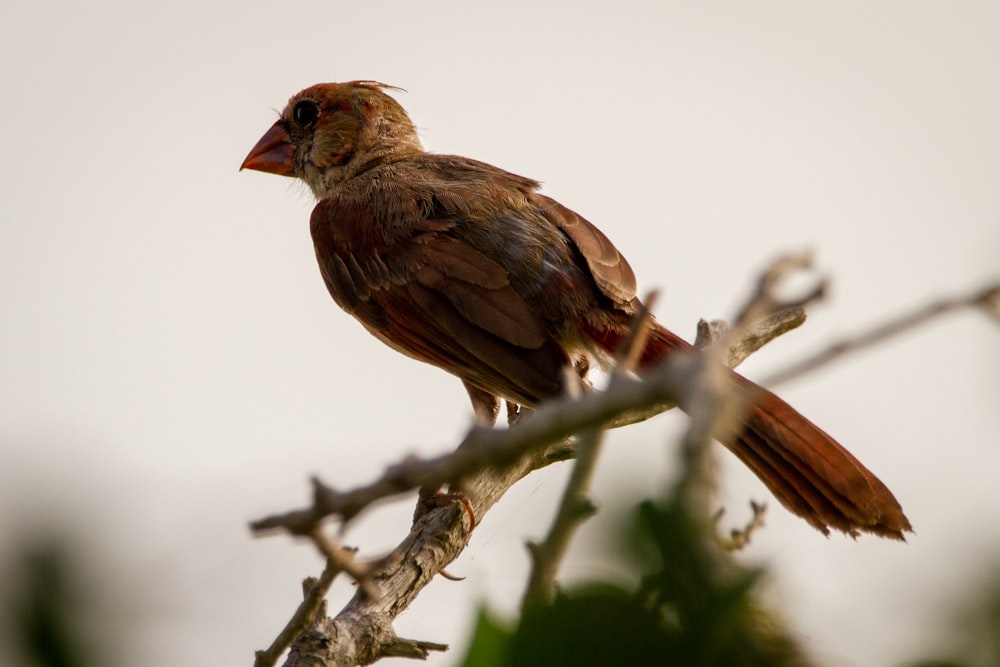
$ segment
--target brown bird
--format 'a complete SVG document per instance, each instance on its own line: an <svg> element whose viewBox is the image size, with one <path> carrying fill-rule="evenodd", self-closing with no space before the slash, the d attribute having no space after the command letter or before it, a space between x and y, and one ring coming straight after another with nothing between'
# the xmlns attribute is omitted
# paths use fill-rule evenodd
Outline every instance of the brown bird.
<svg viewBox="0 0 1000 667"><path fill-rule="evenodd" d="M319 200L311 216L311 231L321 274L334 301L389 347L454 374L462 380L480 417L491 422L496 418L499 398L528 407L563 394L570 376L565 369L584 357L606 362L625 338L638 305L633 270L606 236L587 220L538 191L539 183L469 158L424 152L407 112L375 81L317 84L293 96L277 121L250 152L241 167L302 179ZM911 527L898 502L884 484L841 445L775 395L731 371L730 380L752 400L738 428L718 437L764 482L781 503L825 534L834 528L856 536L860 530L900 540ZM683 340L654 321L637 367L640 375L675 353L693 349Z"/></svg>

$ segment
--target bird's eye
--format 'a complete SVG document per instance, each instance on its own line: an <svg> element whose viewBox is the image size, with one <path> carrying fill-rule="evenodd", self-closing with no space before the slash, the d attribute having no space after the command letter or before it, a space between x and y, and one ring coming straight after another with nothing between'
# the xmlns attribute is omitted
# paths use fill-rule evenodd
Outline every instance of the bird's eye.
<svg viewBox="0 0 1000 667"><path fill-rule="evenodd" d="M318 103L310 100L305 100L296 104L293 110L293 118L296 124L303 128L307 128L314 124L320 115L321 109Z"/></svg>

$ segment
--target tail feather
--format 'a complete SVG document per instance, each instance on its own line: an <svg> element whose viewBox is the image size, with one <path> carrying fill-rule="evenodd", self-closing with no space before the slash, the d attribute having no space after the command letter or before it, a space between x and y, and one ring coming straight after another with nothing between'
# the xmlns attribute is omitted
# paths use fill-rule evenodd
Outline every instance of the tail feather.
<svg viewBox="0 0 1000 667"><path fill-rule="evenodd" d="M881 481L835 440L776 396L734 373L740 391L746 391L752 402L744 416L741 428L734 436L725 438L723 444L753 470L783 504L825 534L832 528L854 535L862 531L900 540L911 527L894 495Z"/></svg>
<svg viewBox="0 0 1000 667"><path fill-rule="evenodd" d="M735 388L748 403L738 425L719 434L720 441L757 475L783 505L825 534L832 528L856 537L860 531L900 540L912 529L898 502L886 486L835 440L771 392L733 372L730 376ZM640 372L655 367L673 353L693 351L692 345L655 323L639 362ZM603 331L592 339L611 350L611 332Z"/></svg>

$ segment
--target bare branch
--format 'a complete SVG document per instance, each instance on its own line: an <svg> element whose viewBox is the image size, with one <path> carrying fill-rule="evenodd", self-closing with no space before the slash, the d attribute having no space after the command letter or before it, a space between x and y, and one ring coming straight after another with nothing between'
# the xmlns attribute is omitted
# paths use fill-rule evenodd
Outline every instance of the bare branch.
<svg viewBox="0 0 1000 667"><path fill-rule="evenodd" d="M823 298L827 292L828 282L825 278L820 280L809 291L797 298L792 299L779 297L778 290L789 274L806 269L811 268L813 260L811 253L803 252L783 256L774 261L760 276L755 292L748 300L735 319L736 326L747 326L782 309L801 308Z"/></svg>
<svg viewBox="0 0 1000 667"><path fill-rule="evenodd" d="M588 393L575 399L548 402L511 430L471 429L455 452L428 459L412 458L388 468L379 480L343 493L315 480L312 506L253 522L253 531L281 530L316 538L321 520L333 516L346 524L371 505L425 486L437 488L450 481L466 492L476 516L481 519L510 486L534 469L576 454L590 463L577 464L581 478L564 496L569 528L553 526L551 543L567 542L577 524L593 508L586 499L588 477L599 452L599 443L582 441L579 435L638 421L668 409L679 398L687 405L705 405L705 410L695 409L685 445L685 454L704 460L704 443L715 428L719 407L729 401L714 390L711 377L720 362L733 366L774 337L801 324L805 316L799 305L823 294L823 282L791 307L775 296L775 272L760 281L757 292L733 327L700 325L699 343L709 354L676 357L641 381L616 375L609 391ZM333 620L312 612L304 616L315 620L294 644L286 665L368 664L385 655L420 657L445 645L395 637L391 622L415 599L421 589L463 550L469 538L470 524L461 505L432 510L417 519L408 537L385 559L354 569L354 576L365 585ZM994 286L961 303L1000 311L1000 288ZM733 533L733 543L745 542L763 520L757 509L748 527ZM780 261L777 273L806 264L801 256ZM324 553L341 553L344 549L325 539L316 543ZM301 618L285 628L290 633L301 631ZM882 338L908 327L877 332ZM934 306L937 314L959 306ZM572 435L577 434L577 449L568 444ZM550 591L556 574L545 577ZM561 556L549 557L556 570ZM918 317L909 327L930 318Z"/></svg>
<svg viewBox="0 0 1000 667"><path fill-rule="evenodd" d="M805 310L797 305L776 312L758 321L744 327L743 334L724 351L722 361L728 368L736 368L748 357L775 338L802 325L806 319ZM697 326L697 332L694 345L699 349L705 349L722 341L729 330L729 324L723 320L706 321L700 320Z"/></svg>
<svg viewBox="0 0 1000 667"><path fill-rule="evenodd" d="M387 469L382 477L368 485L343 493L313 479L314 494L312 506L252 523L255 533L279 529L311 537L326 555L337 554L339 548L323 539L318 527L325 517L338 516L345 524L370 505L424 486L436 488L453 481L468 495L476 516L481 518L511 485L542 464L567 457L567 440L575 434L592 432L649 417L669 408L692 387L698 385L689 374L698 366L681 357L652 373L640 382L621 373L613 374L613 391L589 393L576 398L549 402L509 431L473 427L455 452L426 460L412 458ZM431 511L419 519L404 542L378 565L353 572L364 587L334 619L316 619L311 628L294 643L287 665L296 665L300 655L317 655L313 649L306 650L317 631L327 639L313 648L337 649L336 660L318 664L365 664L383 655L399 655L400 646L434 646L396 638L390 624L426 584L464 549L470 530L463 511L454 507ZM801 317L782 316L756 328L752 337L758 342L746 343L731 331L715 350L743 348L726 356L740 361L753 348L800 323ZM600 447L593 440L579 470L582 479L589 479ZM574 529L563 527L555 530L566 534L553 540L567 544ZM586 483L577 485L583 492L568 495L568 507L586 491ZM550 558L554 566L551 582L561 556ZM640 346L641 338L635 337L629 349Z"/></svg>
<svg viewBox="0 0 1000 667"><path fill-rule="evenodd" d="M544 540L540 543L527 543L532 562L532 567L522 603L522 611L550 602L555 592L557 573L574 535L585 520L596 513L596 507L588 496L590 486L603 443L603 430L593 429L579 435L575 463L552 524Z"/></svg>
<svg viewBox="0 0 1000 667"><path fill-rule="evenodd" d="M722 547L728 551L737 551L743 549L750 543L753 533L764 526L764 518L766 513L767 507L766 503L761 503L751 500L750 505L752 513L751 519L741 528L731 530L728 539L722 541ZM720 509L713 518L715 522L719 522L724 514L724 510Z"/></svg>
<svg viewBox="0 0 1000 667"><path fill-rule="evenodd" d="M979 308L1000 319L1000 283L995 283L963 295L941 299L915 309L859 334L838 341L820 352L791 365L767 378L762 384L775 385L805 374L849 354L859 352L926 323L945 314L968 307Z"/></svg>
<svg viewBox="0 0 1000 667"><path fill-rule="evenodd" d="M294 534L309 533L325 515L357 516L362 500L376 501L401 493L404 485L414 490L428 481L439 484L458 477L478 517L482 518L509 487L539 465L550 445L561 448L564 441L575 433L602 428L623 412L634 409L646 410L679 398L692 383L683 363L668 363L641 382L627 377L615 382L614 391L589 393L575 400L554 401L541 407L532 417L510 430L472 429L458 449L451 454L427 460L414 459L388 469L384 478L350 492L338 493L315 480L314 506L253 523L255 530L284 529ZM329 651L336 644L337 660L317 664L366 664L395 644L390 622L409 605L423 587L464 549L469 536L468 519L463 507L457 505L428 512L417 521L408 537L367 576L379 589L378 597L360 591L335 619L327 619L324 633ZM302 641L311 646L315 625L302 636ZM295 656L300 643L296 641L292 648ZM288 665L301 664L289 659Z"/></svg>

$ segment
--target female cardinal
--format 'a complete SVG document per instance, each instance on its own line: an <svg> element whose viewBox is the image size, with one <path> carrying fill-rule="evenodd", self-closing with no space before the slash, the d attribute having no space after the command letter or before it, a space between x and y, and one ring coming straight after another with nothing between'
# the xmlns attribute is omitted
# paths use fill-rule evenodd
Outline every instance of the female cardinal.
<svg viewBox="0 0 1000 667"><path fill-rule="evenodd" d="M293 96L277 121L251 150L241 167L302 179L319 200L311 216L311 231L322 276L333 299L375 336L400 352L442 368L462 379L478 415L491 422L496 418L498 398L529 407L562 394L570 376L565 369L585 357L606 361L626 336L638 304L633 271L612 243L590 222L538 191L539 183L472 159L424 152L407 112L375 81L317 84ZM769 488L786 507L826 534L831 527L856 536L860 530L900 540L911 527L892 493L842 446L772 393L731 372L731 381L751 397L740 426L718 436ZM677 351L691 351L690 345L654 321L637 367L640 375Z"/></svg>

